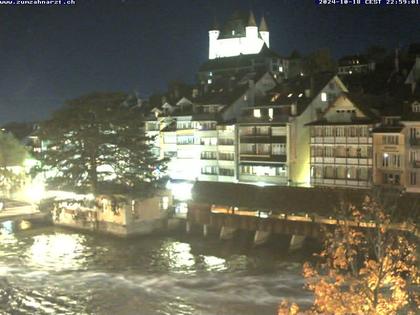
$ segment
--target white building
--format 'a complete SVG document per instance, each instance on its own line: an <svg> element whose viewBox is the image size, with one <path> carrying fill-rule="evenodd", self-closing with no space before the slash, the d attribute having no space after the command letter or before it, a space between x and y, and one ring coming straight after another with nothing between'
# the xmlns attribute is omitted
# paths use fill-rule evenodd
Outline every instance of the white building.
<svg viewBox="0 0 420 315"><path fill-rule="evenodd" d="M269 31L264 17L261 19L260 26L258 27L253 13L246 14L238 12L235 12L229 20L225 24L221 30L216 24L209 31L209 59L213 59L217 58L253 54L258 54L261 50L264 44L269 48Z"/></svg>

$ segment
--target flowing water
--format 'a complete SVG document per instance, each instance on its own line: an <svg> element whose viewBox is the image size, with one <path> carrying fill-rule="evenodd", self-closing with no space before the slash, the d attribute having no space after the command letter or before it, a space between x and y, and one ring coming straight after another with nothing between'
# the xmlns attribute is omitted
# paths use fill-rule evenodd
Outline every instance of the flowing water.
<svg viewBox="0 0 420 315"><path fill-rule="evenodd" d="M87 234L74 231L50 227L13 232L10 226L4 225L0 235L0 314L143 314L147 315L162 314L178 315L185 314L230 314L235 315L262 314L276 314L276 308L283 298L307 305L311 300L310 294L302 289L303 281L301 274L302 261L310 256L306 250L290 255L286 249L272 244L263 248L253 248L248 242L234 241L221 242L216 237L204 239L200 235L158 236L121 239L100 235Z"/></svg>

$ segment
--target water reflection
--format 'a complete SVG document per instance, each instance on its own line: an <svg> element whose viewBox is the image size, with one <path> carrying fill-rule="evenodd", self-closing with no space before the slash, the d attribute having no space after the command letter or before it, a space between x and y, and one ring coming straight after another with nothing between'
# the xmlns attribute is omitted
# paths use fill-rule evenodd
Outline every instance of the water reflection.
<svg viewBox="0 0 420 315"><path fill-rule="evenodd" d="M33 244L29 249L27 256L30 261L30 263L42 268L51 268L57 270L77 269L84 265L83 253L84 249L83 243L85 239L84 235L72 234L66 234L58 233L53 235L44 235L34 236L33 240L34 240Z"/></svg>
<svg viewBox="0 0 420 315"><path fill-rule="evenodd" d="M180 270L181 271L188 271L190 267L194 266L195 262L194 257L191 253L191 248L190 244L186 243L178 242L172 242L167 244L166 249L166 254L168 258L169 266L172 269L176 271Z"/></svg>
<svg viewBox="0 0 420 315"><path fill-rule="evenodd" d="M176 314L224 314L229 315L274 314L278 303L284 298L298 302L308 300L308 294L302 293L303 280L300 274L301 266L300 261L284 259L284 255L277 256L272 249L252 253L248 250L242 250L238 243L229 244L216 240L187 237L172 238L164 237L142 237L124 240L51 228L19 231L14 234L0 234L0 314L118 314L145 314L149 315Z"/></svg>

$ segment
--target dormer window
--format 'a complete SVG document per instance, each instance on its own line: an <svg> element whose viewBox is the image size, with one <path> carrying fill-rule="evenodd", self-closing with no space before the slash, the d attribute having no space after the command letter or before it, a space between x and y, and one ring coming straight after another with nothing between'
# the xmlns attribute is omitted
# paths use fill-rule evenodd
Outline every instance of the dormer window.
<svg viewBox="0 0 420 315"><path fill-rule="evenodd" d="M321 94L321 101L326 102L327 100L327 93L323 92Z"/></svg>
<svg viewBox="0 0 420 315"><path fill-rule="evenodd" d="M416 113L420 113L420 103L418 102L414 102L412 105L412 112Z"/></svg>

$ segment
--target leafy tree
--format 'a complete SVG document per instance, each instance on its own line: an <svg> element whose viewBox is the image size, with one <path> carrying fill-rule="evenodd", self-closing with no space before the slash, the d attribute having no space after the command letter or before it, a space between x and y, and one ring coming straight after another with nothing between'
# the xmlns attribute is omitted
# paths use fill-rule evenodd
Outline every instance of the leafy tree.
<svg viewBox="0 0 420 315"><path fill-rule="evenodd" d="M146 135L138 108L131 102L136 98L131 98L122 93L93 93L70 101L61 109L55 112L51 119L41 124L39 134L41 139L47 145L47 149L40 156L42 171L46 171L48 186L57 189L88 192L95 194L107 192L112 193L132 193L143 195L152 194L155 189L161 187L166 180L163 175L166 169L166 160L159 159L152 152L152 138Z"/></svg>
<svg viewBox="0 0 420 315"><path fill-rule="evenodd" d="M19 141L10 134L2 132L0 132L0 189L2 193L6 195L13 191L17 190L23 183L24 179L24 171L22 167L26 157L27 157L27 152L23 145L20 144Z"/></svg>
<svg viewBox="0 0 420 315"><path fill-rule="evenodd" d="M334 72L336 69L336 64L332 57L331 57L330 53L328 49L320 49L310 54L304 58L303 67L305 75L313 75L317 73L324 72Z"/></svg>
<svg viewBox="0 0 420 315"><path fill-rule="evenodd" d="M284 303L280 306L279 314L333 314L337 315L346 314L384 315L401 314L418 314L420 298L418 294L418 287L420 283L420 275L417 267L416 248L415 243L410 241L401 231L389 230L390 220L379 204L368 199L361 211L351 208L353 222L361 224L368 222L375 226L361 229L347 223L336 228L334 232L328 233L325 243L325 249L319 254L320 262L318 266L313 266L308 263L304 264L303 273L306 280L307 288L314 293L314 303L312 309L305 312L299 312L298 306L294 304L290 306Z"/></svg>

